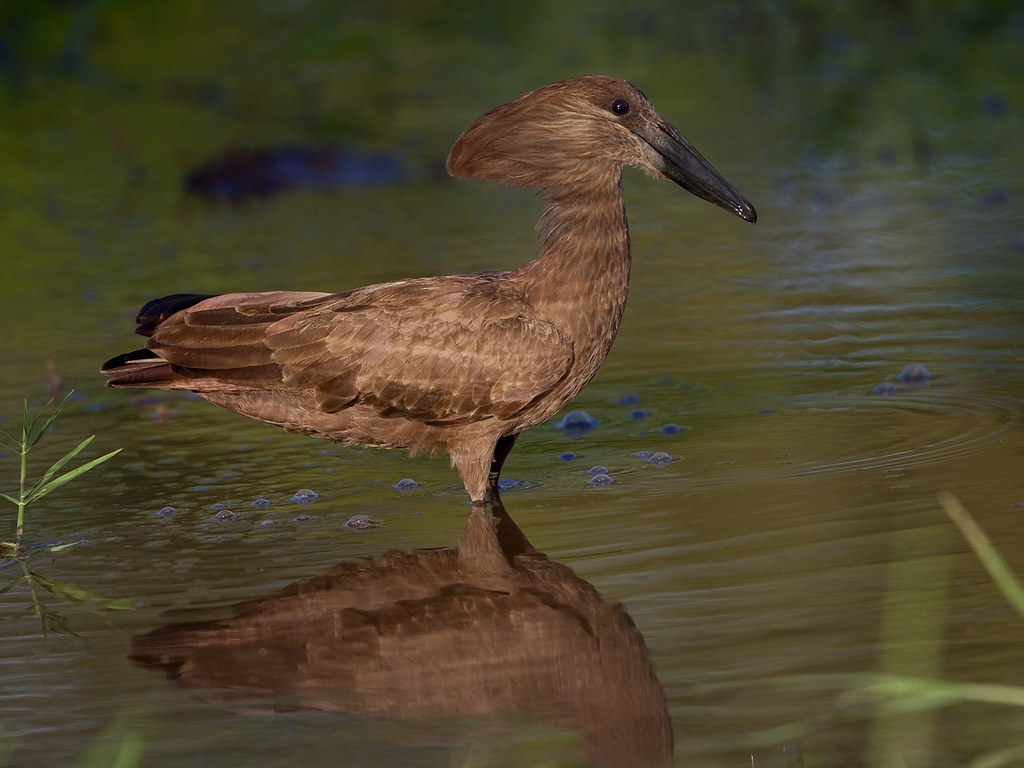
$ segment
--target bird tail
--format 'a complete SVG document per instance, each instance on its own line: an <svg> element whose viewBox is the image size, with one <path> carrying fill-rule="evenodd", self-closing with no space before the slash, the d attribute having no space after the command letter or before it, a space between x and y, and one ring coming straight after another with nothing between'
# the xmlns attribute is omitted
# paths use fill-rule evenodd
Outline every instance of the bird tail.
<svg viewBox="0 0 1024 768"><path fill-rule="evenodd" d="M174 370L171 364L148 349L138 349L112 358L102 365L101 371L107 378L107 386L119 388L190 389L180 374ZM200 294L174 294L149 301L139 311L135 319L137 324L136 333L150 338L162 322L177 313L213 296Z"/></svg>
<svg viewBox="0 0 1024 768"><path fill-rule="evenodd" d="M103 364L100 371L107 377L107 386L118 388L188 389L173 370L171 364L164 360L148 349L140 349L114 357Z"/></svg>

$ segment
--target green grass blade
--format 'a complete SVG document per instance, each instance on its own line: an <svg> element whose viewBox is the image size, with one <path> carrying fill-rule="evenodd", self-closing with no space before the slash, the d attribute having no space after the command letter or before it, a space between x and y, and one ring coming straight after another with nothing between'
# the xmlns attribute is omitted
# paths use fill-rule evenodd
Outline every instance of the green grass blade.
<svg viewBox="0 0 1024 768"><path fill-rule="evenodd" d="M947 491L940 494L939 501L946 513L964 536L1004 596L1020 615L1024 617L1024 587L999 554L983 530L961 504L957 498Z"/></svg>
<svg viewBox="0 0 1024 768"><path fill-rule="evenodd" d="M21 502L19 500L5 493L0 492L0 497L12 503L13 504L17 505Z"/></svg>
<svg viewBox="0 0 1024 768"><path fill-rule="evenodd" d="M64 397L59 404L55 406L52 413L46 420L40 429L40 433L45 433L63 410L65 406L71 397L74 391L70 390Z"/></svg>
<svg viewBox="0 0 1024 768"><path fill-rule="evenodd" d="M121 599L108 599L86 589L70 583L56 581L34 572L32 576L33 581L45 589L64 603L71 603L94 604L108 609L123 610L130 608L129 601Z"/></svg>
<svg viewBox="0 0 1024 768"><path fill-rule="evenodd" d="M68 392L62 400L34 435L32 433L38 420L42 414L38 414L32 422L29 433L26 437L28 441L27 450L30 450L39 442L49 429L66 404L73 393L73 390ZM27 400L25 413L27 418Z"/></svg>
<svg viewBox="0 0 1024 768"><path fill-rule="evenodd" d="M72 547L81 545L81 541L73 541L52 545L49 546L49 552L59 552Z"/></svg>
<svg viewBox="0 0 1024 768"><path fill-rule="evenodd" d="M123 449L117 449L105 455L92 460L49 481L45 485L37 483L27 495L26 504L33 502L111 458Z"/></svg>
<svg viewBox="0 0 1024 768"><path fill-rule="evenodd" d="M31 581L46 590L46 591L59 598L65 590L61 583L53 581L47 577L32 571L31 576ZM71 602L69 600L64 602Z"/></svg>
<svg viewBox="0 0 1024 768"><path fill-rule="evenodd" d="M92 742L78 761L74 764L73 768L135 768L142 764L142 759L145 749L144 737L140 729L120 717L104 729Z"/></svg>
<svg viewBox="0 0 1024 768"><path fill-rule="evenodd" d="M46 470L37 482L33 486L28 495L31 496L33 490L38 486L43 486L61 470L67 463L81 452L86 447L90 444L96 435L88 437L63 457Z"/></svg>
<svg viewBox="0 0 1024 768"><path fill-rule="evenodd" d="M22 575L10 583L6 586L0 589L0 596L8 592L18 585L26 581L27 577Z"/></svg>
<svg viewBox="0 0 1024 768"><path fill-rule="evenodd" d="M78 636L70 627L70 620L65 616L57 612L44 610L37 614L40 620L41 629L45 637L52 632L67 634L73 636Z"/></svg>
<svg viewBox="0 0 1024 768"><path fill-rule="evenodd" d="M21 443L23 451L27 453L39 440L42 435L41 431L37 433L36 427L42 415L41 411L37 413L30 420L27 400L23 400L23 419L22 438Z"/></svg>
<svg viewBox="0 0 1024 768"><path fill-rule="evenodd" d="M28 437L38 419L38 414L30 423L29 416L28 403L27 399L23 399L22 441L20 441L22 446L27 445Z"/></svg>

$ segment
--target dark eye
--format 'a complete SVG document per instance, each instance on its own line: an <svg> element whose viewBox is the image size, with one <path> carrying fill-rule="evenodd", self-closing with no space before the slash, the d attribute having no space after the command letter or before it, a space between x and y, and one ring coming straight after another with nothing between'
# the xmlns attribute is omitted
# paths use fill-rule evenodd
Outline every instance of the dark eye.
<svg viewBox="0 0 1024 768"><path fill-rule="evenodd" d="M616 98L609 106L610 111L617 116L624 116L630 113L631 109L629 102L622 98Z"/></svg>

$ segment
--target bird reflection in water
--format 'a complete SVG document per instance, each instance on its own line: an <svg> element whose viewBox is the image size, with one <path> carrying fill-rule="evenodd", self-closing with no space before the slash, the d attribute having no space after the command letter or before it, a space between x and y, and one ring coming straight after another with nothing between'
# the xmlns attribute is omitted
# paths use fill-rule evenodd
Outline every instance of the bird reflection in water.
<svg viewBox="0 0 1024 768"><path fill-rule="evenodd" d="M452 718L541 711L555 725L581 733L589 759L599 766L671 766L674 740L664 693L650 663L643 637L621 605L605 603L594 587L534 548L498 501L490 509L474 504L463 540L457 547L392 551L375 558L344 563L311 580L292 585L278 594L238 605L233 618L164 626L134 639L129 656L140 663L164 669L170 679L238 709L252 710L245 701L258 701L263 711L324 710L364 717L402 720Z"/></svg>

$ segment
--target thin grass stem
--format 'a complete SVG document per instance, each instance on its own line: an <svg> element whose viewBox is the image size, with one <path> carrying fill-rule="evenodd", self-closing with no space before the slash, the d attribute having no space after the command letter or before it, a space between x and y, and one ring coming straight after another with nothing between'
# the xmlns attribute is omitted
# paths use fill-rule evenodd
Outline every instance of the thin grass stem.
<svg viewBox="0 0 1024 768"><path fill-rule="evenodd" d="M946 513L968 542L1004 596L1020 615L1024 617L1024 587L995 548L983 530L952 493L945 491L939 495L939 502Z"/></svg>

